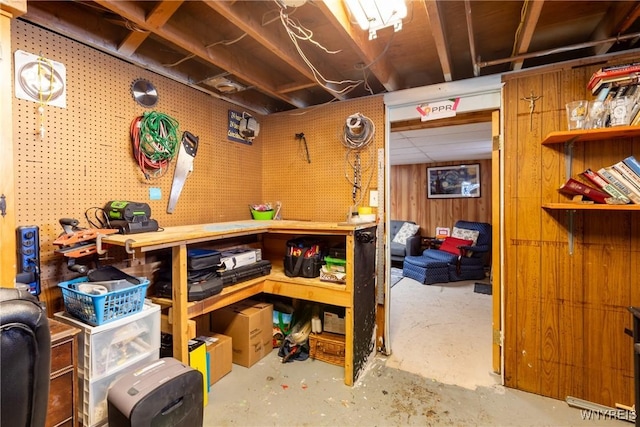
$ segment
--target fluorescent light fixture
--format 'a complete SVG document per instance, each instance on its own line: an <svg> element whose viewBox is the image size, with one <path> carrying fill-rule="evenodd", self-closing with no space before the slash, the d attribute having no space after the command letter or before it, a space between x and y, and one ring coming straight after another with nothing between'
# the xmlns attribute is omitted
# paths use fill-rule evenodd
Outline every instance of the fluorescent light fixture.
<svg viewBox="0 0 640 427"><path fill-rule="evenodd" d="M223 76L217 76L204 80L202 83L209 86L214 88L222 93L234 93L242 91L247 88L241 84L231 80Z"/></svg>
<svg viewBox="0 0 640 427"><path fill-rule="evenodd" d="M344 0L353 17L363 30L369 30L369 39L375 39L377 30L390 26L394 26L394 31L398 31L402 29L402 19L406 17L407 13L407 7L404 0Z"/></svg>

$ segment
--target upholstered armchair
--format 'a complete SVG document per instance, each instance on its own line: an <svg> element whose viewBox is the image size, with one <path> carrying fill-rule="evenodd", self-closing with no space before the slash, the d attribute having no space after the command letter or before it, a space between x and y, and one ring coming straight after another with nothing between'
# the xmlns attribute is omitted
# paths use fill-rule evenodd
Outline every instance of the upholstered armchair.
<svg viewBox="0 0 640 427"><path fill-rule="evenodd" d="M451 237L446 238L438 249L426 249L420 256L409 256L405 258L403 268L403 275L419 281L424 284L429 284L465 280L479 280L485 278L485 268L488 264L489 255L491 250L491 225L487 223L464 221L456 221Z"/></svg>
<svg viewBox="0 0 640 427"><path fill-rule="evenodd" d="M421 249L421 237L419 233L419 225L412 221L396 220L390 220L390 238L391 242L390 249L392 263L402 263L406 256L413 256L420 255Z"/></svg>
<svg viewBox="0 0 640 427"><path fill-rule="evenodd" d="M27 291L10 288L0 288L0 425L10 427L44 427L46 418L50 382L51 348L50 330L46 311L34 296Z"/></svg>

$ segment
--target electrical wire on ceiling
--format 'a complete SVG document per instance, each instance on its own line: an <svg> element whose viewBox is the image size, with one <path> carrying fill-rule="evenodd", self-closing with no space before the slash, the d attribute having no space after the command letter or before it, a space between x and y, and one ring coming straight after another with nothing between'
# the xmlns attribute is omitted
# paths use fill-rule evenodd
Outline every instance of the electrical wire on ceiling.
<svg viewBox="0 0 640 427"><path fill-rule="evenodd" d="M528 11L529 0L525 0L522 7L520 17L520 21L516 30L514 38L514 42L511 56L515 56L518 54L517 50L519 37L522 30L525 24L527 9Z"/></svg>
<svg viewBox="0 0 640 427"><path fill-rule="evenodd" d="M205 46L206 49L219 45L227 46L232 45L241 40L248 34L245 32L237 38L232 40L224 40L213 43ZM163 66L170 67L174 67L184 62L197 56L195 54L191 54L181 59L174 63L170 64L162 64Z"/></svg>
<svg viewBox="0 0 640 427"><path fill-rule="evenodd" d="M395 36L396 32L393 32L389 38L384 48L381 53L374 58L370 63L366 64L359 63L354 65L354 69L363 71L364 86L367 91L372 95L374 95L374 93L368 82L368 76L367 71L368 73L370 67L377 63L387 52Z"/></svg>
<svg viewBox="0 0 640 427"><path fill-rule="evenodd" d="M301 116L309 113L332 103L338 101L336 100L338 99L334 98L322 104L318 104L312 107L308 107L305 109L300 111L294 110L291 111L298 111L296 112L289 112L288 115L293 116Z"/></svg>
<svg viewBox="0 0 640 427"><path fill-rule="evenodd" d="M347 149L345 156L345 177L352 186L352 197L353 205L352 212L361 204L365 194L370 185L375 169L376 164L375 155L375 150L370 149L375 133L375 126L372 120L360 113L356 113L348 117L345 122L341 138L343 146ZM363 175L370 171L368 179L366 184L363 183ZM366 151L369 153L368 158L361 155Z"/></svg>
<svg viewBox="0 0 640 427"><path fill-rule="evenodd" d="M134 157L147 180L161 177L166 173L170 161L174 158L177 153L179 140L178 137L178 129L179 125L176 120L165 114L155 111L147 112L133 120L130 127L130 132Z"/></svg>
<svg viewBox="0 0 640 427"><path fill-rule="evenodd" d="M307 57L299 44L299 41L305 41L311 43L329 54L337 54L342 50L332 51L323 46L319 43L313 40L313 32L309 29L297 22L285 13L285 8L280 8L280 19L282 24L298 53L302 59L312 72L314 78L318 84L334 94L346 94L353 90L365 81L361 80L345 80L337 81L326 79ZM335 89L329 86L330 84L338 86L345 86L341 89Z"/></svg>
<svg viewBox="0 0 640 427"><path fill-rule="evenodd" d="M280 20L280 16L279 16L281 7L278 9L273 9L268 11L264 13L262 17L261 24L263 27L268 25L276 21ZM290 16L294 14L296 12L297 8L298 7L293 7L291 11L288 15ZM267 21L265 21L265 16L273 14L275 16Z"/></svg>

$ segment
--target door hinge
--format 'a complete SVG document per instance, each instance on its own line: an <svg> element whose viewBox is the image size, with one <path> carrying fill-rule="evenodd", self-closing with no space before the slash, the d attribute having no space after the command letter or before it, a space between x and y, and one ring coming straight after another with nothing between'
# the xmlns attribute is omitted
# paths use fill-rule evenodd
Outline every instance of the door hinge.
<svg viewBox="0 0 640 427"><path fill-rule="evenodd" d="M503 335L501 330L494 329L493 332L493 344L502 347L503 345Z"/></svg>
<svg viewBox="0 0 640 427"><path fill-rule="evenodd" d="M496 150L500 151L503 150L503 139L501 134L499 135L494 135L492 138L493 148L494 152Z"/></svg>

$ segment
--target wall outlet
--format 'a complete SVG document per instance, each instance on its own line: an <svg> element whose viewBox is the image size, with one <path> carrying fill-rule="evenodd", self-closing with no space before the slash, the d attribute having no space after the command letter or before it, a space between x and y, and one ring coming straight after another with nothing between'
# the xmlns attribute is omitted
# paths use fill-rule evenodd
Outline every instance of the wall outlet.
<svg viewBox="0 0 640 427"><path fill-rule="evenodd" d="M369 206L372 207L378 207L378 191L376 190L370 190L370 197Z"/></svg>

